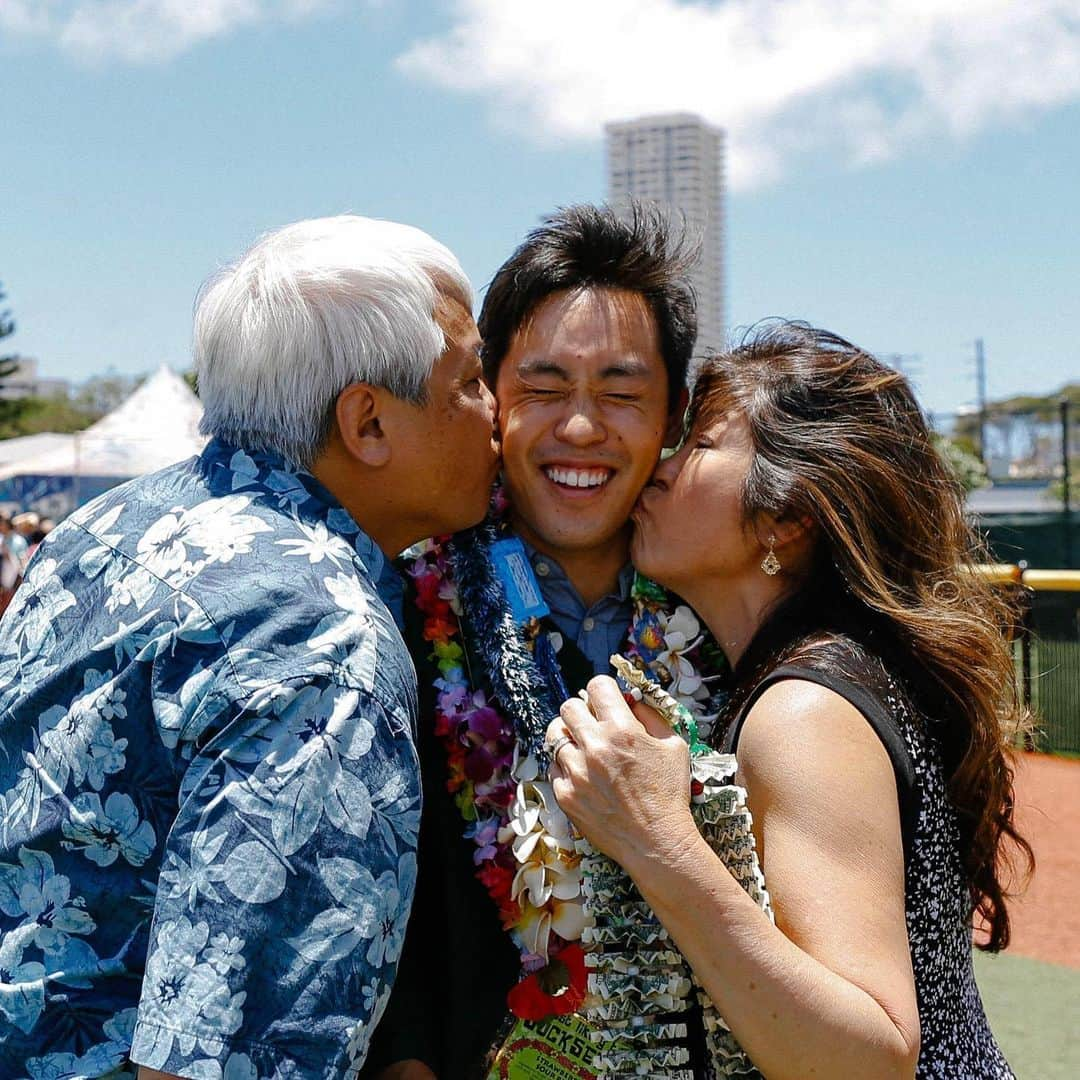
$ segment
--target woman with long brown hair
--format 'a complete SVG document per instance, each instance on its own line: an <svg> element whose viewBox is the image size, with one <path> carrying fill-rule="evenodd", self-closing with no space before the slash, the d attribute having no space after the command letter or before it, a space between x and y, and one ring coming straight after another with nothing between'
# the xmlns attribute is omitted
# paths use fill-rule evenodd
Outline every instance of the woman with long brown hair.
<svg viewBox="0 0 1080 1080"><path fill-rule="evenodd" d="M643 706L627 707L613 681L602 677L589 684L589 703L567 701L548 736L560 749L552 773L559 803L594 845L622 864L671 934L755 1066L768 1077L1012 1077L987 1025L971 968L972 919L978 911L988 950L997 951L1010 940L1006 900L1008 847L1030 861L1030 850L1014 828L1008 737L1024 719L1002 630L1009 612L973 567L978 545L963 516L961 492L938 452L904 377L834 334L790 322L757 328L743 345L706 363L695 388L685 445L659 467L635 510L634 566L692 603L726 653L734 673L718 743L737 754L777 923L770 923L705 845L690 818L686 745Z"/></svg>

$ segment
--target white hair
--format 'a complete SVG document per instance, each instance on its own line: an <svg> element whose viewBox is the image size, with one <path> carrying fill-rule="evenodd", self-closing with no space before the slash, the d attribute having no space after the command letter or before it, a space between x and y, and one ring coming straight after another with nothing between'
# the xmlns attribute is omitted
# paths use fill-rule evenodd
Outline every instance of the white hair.
<svg viewBox="0 0 1080 1080"><path fill-rule="evenodd" d="M298 466L310 468L332 433L336 398L350 383L367 382L413 403L424 403L428 378L446 343L434 316L440 293L454 298L472 311L472 287L453 253L422 231L407 225L350 215L300 221L265 235L235 263L207 280L197 297L194 321L194 355L199 391L204 408L200 431L247 450L272 450Z"/></svg>

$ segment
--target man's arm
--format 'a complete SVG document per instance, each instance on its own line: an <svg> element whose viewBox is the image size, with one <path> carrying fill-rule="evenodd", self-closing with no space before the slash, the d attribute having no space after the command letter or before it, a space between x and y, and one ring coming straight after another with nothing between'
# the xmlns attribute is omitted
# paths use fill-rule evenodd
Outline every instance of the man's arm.
<svg viewBox="0 0 1080 1080"><path fill-rule="evenodd" d="M201 1076L215 1063L223 1068L233 1053L247 1055L262 1076L287 1063L307 1069L313 1061L359 1068L390 994L414 890L420 790L408 725L369 694L320 677L303 677L259 690L258 700L211 740L190 766L181 791L181 808L167 839L131 1057L148 1077Z"/></svg>

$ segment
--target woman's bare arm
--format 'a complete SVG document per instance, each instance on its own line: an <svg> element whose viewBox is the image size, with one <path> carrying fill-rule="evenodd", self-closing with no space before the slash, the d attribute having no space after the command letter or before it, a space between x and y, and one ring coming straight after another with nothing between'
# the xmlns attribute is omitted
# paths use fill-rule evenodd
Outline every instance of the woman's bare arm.
<svg viewBox="0 0 1080 1080"><path fill-rule="evenodd" d="M814 1077L911 1078L918 1055L919 1025L905 924L903 853L895 784L890 760L866 720L840 696L813 684L787 681L770 688L752 710L743 731L739 757L778 924L773 926L733 879L700 836L671 777L685 767L685 748L644 708L636 732L613 684L589 692L600 719L587 719L573 706L570 725L579 745L561 752L556 792L565 809L592 842L626 867L752 1059L769 1080Z"/></svg>

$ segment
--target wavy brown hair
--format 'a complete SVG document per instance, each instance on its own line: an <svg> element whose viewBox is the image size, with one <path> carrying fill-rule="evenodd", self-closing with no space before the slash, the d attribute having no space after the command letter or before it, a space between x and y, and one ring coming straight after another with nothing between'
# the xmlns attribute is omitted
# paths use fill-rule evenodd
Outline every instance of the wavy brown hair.
<svg viewBox="0 0 1080 1080"><path fill-rule="evenodd" d="M933 719L961 829L962 854L973 905L986 923L985 950L1000 951L1010 939L1006 878L1017 854L1031 872L1032 850L1014 826L1013 772L1005 752L1010 740L1029 721L1018 695L1012 657L1003 629L1015 623L1011 606L976 569L983 548L964 516L961 486L935 448L923 414L905 377L837 335L801 323L769 322L752 328L738 348L706 360L698 377L688 417L691 426L736 411L747 419L755 450L741 500L748 520L760 513L812 522L816 540L811 569L761 632L736 669L736 699L744 696L762 673L820 635L824 613L847 608L889 642L895 661L923 687L922 707Z"/></svg>

